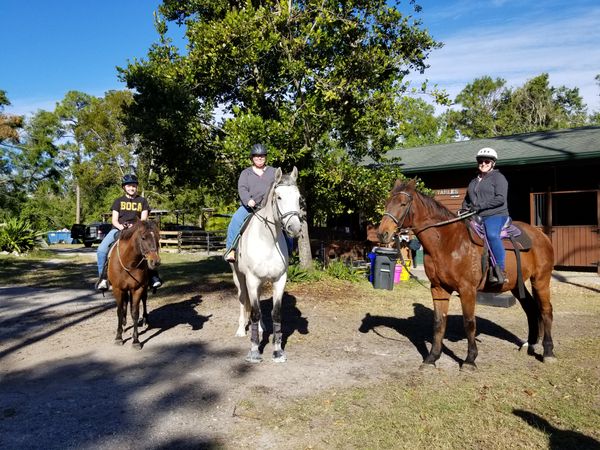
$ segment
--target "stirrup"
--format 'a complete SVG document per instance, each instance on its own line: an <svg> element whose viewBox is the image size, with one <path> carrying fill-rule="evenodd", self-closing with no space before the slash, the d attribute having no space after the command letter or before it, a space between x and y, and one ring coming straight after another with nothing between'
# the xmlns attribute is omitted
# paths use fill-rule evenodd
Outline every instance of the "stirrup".
<svg viewBox="0 0 600 450"><path fill-rule="evenodd" d="M235 250L233 248L226 253L225 258L226 261L231 263L235 262L236 258Z"/></svg>
<svg viewBox="0 0 600 450"><path fill-rule="evenodd" d="M108 289L108 281L105 279L100 279L96 284L96 290L103 291L107 291Z"/></svg>

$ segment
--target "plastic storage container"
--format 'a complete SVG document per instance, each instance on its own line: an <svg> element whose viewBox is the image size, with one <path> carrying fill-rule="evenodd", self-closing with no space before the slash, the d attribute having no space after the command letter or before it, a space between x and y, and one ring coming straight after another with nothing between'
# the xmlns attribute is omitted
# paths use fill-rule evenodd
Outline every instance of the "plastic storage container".
<svg viewBox="0 0 600 450"><path fill-rule="evenodd" d="M384 289L391 290L393 289L396 260L398 256L398 252L394 249L377 247L374 249L375 257L375 264L373 274L373 285L375 289Z"/></svg>

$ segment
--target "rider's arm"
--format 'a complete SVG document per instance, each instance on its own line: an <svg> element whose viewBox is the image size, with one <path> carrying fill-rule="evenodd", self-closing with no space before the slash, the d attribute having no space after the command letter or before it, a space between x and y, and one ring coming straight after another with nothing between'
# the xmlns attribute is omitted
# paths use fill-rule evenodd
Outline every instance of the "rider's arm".
<svg viewBox="0 0 600 450"><path fill-rule="evenodd" d="M144 221L148 219L149 211L147 210L143 210L141 213L140 219Z"/></svg>
<svg viewBox="0 0 600 450"><path fill-rule="evenodd" d="M113 210L112 213L112 220L111 220L113 227L117 228L119 230L123 230L124 228L124 226L123 225L119 223L119 211Z"/></svg>

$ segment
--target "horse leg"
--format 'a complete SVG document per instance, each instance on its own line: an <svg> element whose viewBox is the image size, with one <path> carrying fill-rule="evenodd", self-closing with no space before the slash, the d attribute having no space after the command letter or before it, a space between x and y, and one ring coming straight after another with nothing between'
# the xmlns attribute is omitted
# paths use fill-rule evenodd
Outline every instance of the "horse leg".
<svg viewBox="0 0 600 450"><path fill-rule="evenodd" d="M550 278L548 275L547 280L532 280L532 287L533 295L539 306L541 317L540 325L543 332L543 339L542 343L543 347L543 362L556 362L556 358L554 354L554 347L551 333L553 318L553 308L550 299Z"/></svg>
<svg viewBox="0 0 600 450"><path fill-rule="evenodd" d="M131 312L132 320L133 324L132 347L138 350L142 348L141 344L139 341L138 331L139 309L141 297L143 295L143 291L135 291L132 296L131 307Z"/></svg>
<svg viewBox="0 0 600 450"><path fill-rule="evenodd" d="M285 362L287 358L282 346L281 308L282 304L282 299L287 278L287 274L285 272L284 275L277 281L273 285L273 307L272 311L273 333L273 353L272 358L274 362Z"/></svg>
<svg viewBox="0 0 600 450"><path fill-rule="evenodd" d="M149 326L147 307L147 290L145 290L141 297L142 313L142 317L139 321L139 326Z"/></svg>
<svg viewBox="0 0 600 450"><path fill-rule="evenodd" d="M123 345L123 341L122 337L123 331L125 311L127 305L126 292L119 289L113 286L113 294L116 300L117 312L118 323L116 335L114 342L117 345Z"/></svg>
<svg viewBox="0 0 600 450"><path fill-rule="evenodd" d="M246 334L246 327L249 322L250 310L250 306L246 284L246 278L242 273L238 271L235 265L233 267L233 279L237 289L237 294L240 305L240 311L238 323L238 328L235 334L238 337L244 337Z"/></svg>
<svg viewBox="0 0 600 450"><path fill-rule="evenodd" d="M528 337L526 342L522 345L521 349L527 348L527 352L530 354L534 354L534 348L539 339L542 328L541 327L541 317L538 304L534 299L525 286L525 298L519 298L518 286L511 291L515 297L519 300L522 308L526 314L528 325Z"/></svg>
<svg viewBox="0 0 600 450"><path fill-rule="evenodd" d="M250 319L251 343L251 348L246 357L246 361L253 363L258 363L262 361L262 357L259 350L260 339L259 334L259 323L261 319L261 315L259 298L260 280L253 276L246 276L246 285L248 297L251 306Z"/></svg>
<svg viewBox="0 0 600 450"><path fill-rule="evenodd" d="M430 352L421 365L421 369L435 367L435 362L440 358L441 354L443 337L444 337L447 323L447 315L448 311L450 294L440 287L432 287L431 289L432 297L434 301L434 316L433 337L432 346Z"/></svg>
<svg viewBox="0 0 600 450"><path fill-rule="evenodd" d="M460 293L460 297L463 316L463 321L468 343L468 350L467 357L461 367L461 369L473 370L477 369L475 362L478 352L475 336L476 336L476 327L475 308L476 292L472 289Z"/></svg>

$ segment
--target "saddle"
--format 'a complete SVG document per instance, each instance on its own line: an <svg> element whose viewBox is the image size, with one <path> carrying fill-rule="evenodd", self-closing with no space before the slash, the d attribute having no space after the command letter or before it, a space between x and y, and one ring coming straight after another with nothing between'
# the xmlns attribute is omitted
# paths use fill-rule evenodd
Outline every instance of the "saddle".
<svg viewBox="0 0 600 450"><path fill-rule="evenodd" d="M530 236L521 228L517 225L512 223L510 217L503 227L500 234L504 248L515 252L517 268L517 283L519 299L525 298L525 294L524 281L522 275L520 255L520 251L529 251L532 247L532 242ZM468 222L468 228L471 241L476 245L483 247L482 262L482 273L484 277L481 282L485 284L485 274L487 273L490 280L495 276L494 271L499 270L497 266L490 268L490 257L486 243L485 232L483 222L479 216L473 216Z"/></svg>
<svg viewBox="0 0 600 450"><path fill-rule="evenodd" d="M529 251L533 245L531 239L527 233L509 219L501 231L500 235L505 249L509 250ZM485 233L484 226L479 217L477 215L477 219L468 219L468 228L471 241L482 248L485 244Z"/></svg>

